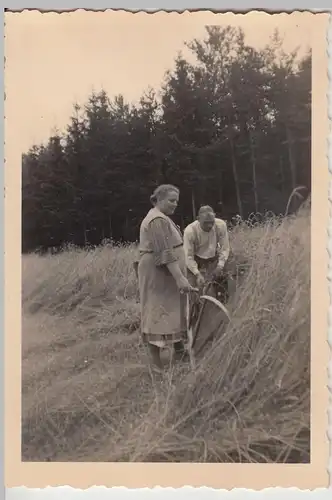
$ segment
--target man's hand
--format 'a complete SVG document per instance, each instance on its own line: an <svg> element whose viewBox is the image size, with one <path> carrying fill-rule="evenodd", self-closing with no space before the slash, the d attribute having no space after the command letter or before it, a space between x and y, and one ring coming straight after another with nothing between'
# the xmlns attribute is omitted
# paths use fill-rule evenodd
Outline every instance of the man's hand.
<svg viewBox="0 0 332 500"><path fill-rule="evenodd" d="M215 270L214 275L215 278L220 278L222 276L224 267L224 263L218 263L218 264Z"/></svg>
<svg viewBox="0 0 332 500"><path fill-rule="evenodd" d="M205 280L201 273L199 273L196 277L196 283L199 288L203 286L205 282Z"/></svg>

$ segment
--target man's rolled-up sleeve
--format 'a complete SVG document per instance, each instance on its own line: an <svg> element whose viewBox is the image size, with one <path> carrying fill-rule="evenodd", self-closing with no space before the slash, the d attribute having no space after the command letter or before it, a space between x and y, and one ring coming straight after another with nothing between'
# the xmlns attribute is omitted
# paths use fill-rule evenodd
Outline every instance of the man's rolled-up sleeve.
<svg viewBox="0 0 332 500"><path fill-rule="evenodd" d="M226 223L225 223L220 227L219 234L219 242L218 240L219 248L218 265L220 266L224 266L227 261L229 257L230 251L230 245L228 232Z"/></svg>
<svg viewBox="0 0 332 500"><path fill-rule="evenodd" d="M194 242L194 236L192 232L190 227L187 227L184 231L184 248L187 268L196 276L199 274L198 266L195 259Z"/></svg>

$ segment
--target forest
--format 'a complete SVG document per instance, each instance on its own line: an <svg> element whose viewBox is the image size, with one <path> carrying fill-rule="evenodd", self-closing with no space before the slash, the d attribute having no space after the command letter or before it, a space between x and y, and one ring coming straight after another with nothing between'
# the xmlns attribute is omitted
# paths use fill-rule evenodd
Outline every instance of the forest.
<svg viewBox="0 0 332 500"><path fill-rule="evenodd" d="M305 198L310 195L311 185L311 50L301 55L298 49L288 53L278 32L273 33L267 46L261 49L248 45L243 30L230 27L207 26L204 39L188 41L182 52L175 56L174 67L167 71L160 89L146 89L138 103L127 102L123 94L110 98L104 89L92 92L84 105L75 103L66 131L53 133L45 144L34 145L22 155L22 253L29 253L37 250L60 249L68 245L83 246L96 246L107 240L118 242L137 241L140 222L150 207L149 196L156 185L167 182L177 185L181 189L180 203L174 219L182 229L195 218L200 204L211 204L219 216L229 221L237 215L245 219L252 214L270 212L277 214L284 213L291 193L300 185Z"/></svg>

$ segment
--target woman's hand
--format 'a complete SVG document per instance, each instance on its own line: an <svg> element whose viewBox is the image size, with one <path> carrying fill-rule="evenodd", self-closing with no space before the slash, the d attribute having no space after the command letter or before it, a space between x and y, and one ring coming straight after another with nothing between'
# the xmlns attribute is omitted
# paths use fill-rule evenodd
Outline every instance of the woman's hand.
<svg viewBox="0 0 332 500"><path fill-rule="evenodd" d="M196 288L192 287L187 279L188 278L182 277L177 283L177 285L180 291L180 293L187 293L195 291L199 291Z"/></svg>
<svg viewBox="0 0 332 500"><path fill-rule="evenodd" d="M185 276L182 272L177 261L170 263L166 266L174 278L178 288L179 289L181 294L185 293L194 292L198 291L198 289L192 287L189 282Z"/></svg>

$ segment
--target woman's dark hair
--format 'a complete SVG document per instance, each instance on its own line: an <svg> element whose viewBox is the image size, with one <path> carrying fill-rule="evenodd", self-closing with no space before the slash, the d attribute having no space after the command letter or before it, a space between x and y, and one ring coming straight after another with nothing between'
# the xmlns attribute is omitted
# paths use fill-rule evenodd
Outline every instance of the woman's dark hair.
<svg viewBox="0 0 332 500"><path fill-rule="evenodd" d="M158 200L163 199L170 191L174 191L178 193L180 192L178 188L176 186L169 184L162 184L157 187L154 191L150 198L151 203L155 206Z"/></svg>

